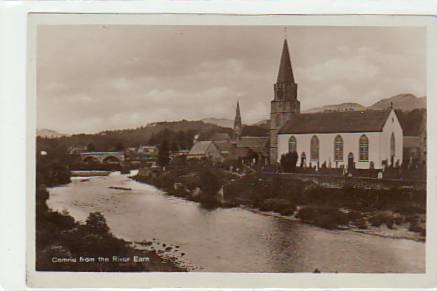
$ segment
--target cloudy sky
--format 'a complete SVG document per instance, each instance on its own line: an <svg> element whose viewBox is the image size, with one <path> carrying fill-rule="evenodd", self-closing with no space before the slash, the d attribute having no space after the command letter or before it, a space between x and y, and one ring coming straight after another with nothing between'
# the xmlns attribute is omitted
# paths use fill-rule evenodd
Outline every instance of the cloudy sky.
<svg viewBox="0 0 437 291"><path fill-rule="evenodd" d="M96 132L109 129L134 128L151 122L182 119L193 120L209 117L233 119L237 97L240 101L243 122L248 124L268 118L273 91L273 84L276 80L284 33L284 27L253 27L137 26L76 26L41 26L38 31L37 48L37 104L38 128L49 128L64 133ZM425 31L419 28L347 27L301 27L287 27L287 37L300 101L303 110L324 105L346 102L357 102L368 106L379 100L401 93L412 93L418 96L425 96L426 80Z"/></svg>

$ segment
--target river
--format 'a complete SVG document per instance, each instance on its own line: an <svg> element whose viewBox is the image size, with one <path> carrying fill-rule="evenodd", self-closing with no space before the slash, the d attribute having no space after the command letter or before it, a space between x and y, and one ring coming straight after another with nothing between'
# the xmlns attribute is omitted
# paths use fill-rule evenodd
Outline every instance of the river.
<svg viewBox="0 0 437 291"><path fill-rule="evenodd" d="M50 188L49 208L60 211L66 210L77 220L84 221L90 212L98 211L103 213L113 234L118 237L131 241L155 240L162 243L179 247L179 254L184 253L180 260L195 271L222 272L311 272L317 269L324 272L363 273L419 273L425 271L425 243L410 240L386 238L347 231L339 231L327 230L283 218L265 215L240 208L205 210L196 203L175 197L169 196L152 186L134 181L118 173L113 173L109 176L92 178L84 182L77 179L65 186ZM131 190L109 189L110 186L131 188Z"/></svg>

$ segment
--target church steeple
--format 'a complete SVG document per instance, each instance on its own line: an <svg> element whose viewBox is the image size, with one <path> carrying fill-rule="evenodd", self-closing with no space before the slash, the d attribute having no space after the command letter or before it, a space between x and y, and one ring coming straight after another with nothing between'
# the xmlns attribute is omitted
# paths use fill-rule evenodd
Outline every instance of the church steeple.
<svg viewBox="0 0 437 291"><path fill-rule="evenodd" d="M290 120L293 114L300 114L300 103L297 97L297 89L298 85L295 82L290 58L287 39L284 39L277 81L274 85L274 97L271 102L270 127L270 161L273 165L278 162L280 157L277 156L278 138L278 132L287 121Z"/></svg>
<svg viewBox="0 0 437 291"><path fill-rule="evenodd" d="M239 101L237 101L236 114L235 113L234 126L233 130L234 132L234 140L237 141L239 140L242 132L242 123L240 110Z"/></svg>
<svg viewBox="0 0 437 291"><path fill-rule="evenodd" d="M284 39L283 47L281 57L279 70L277 80L278 83L292 82L293 83L295 82L291 63L288 46L287 39Z"/></svg>

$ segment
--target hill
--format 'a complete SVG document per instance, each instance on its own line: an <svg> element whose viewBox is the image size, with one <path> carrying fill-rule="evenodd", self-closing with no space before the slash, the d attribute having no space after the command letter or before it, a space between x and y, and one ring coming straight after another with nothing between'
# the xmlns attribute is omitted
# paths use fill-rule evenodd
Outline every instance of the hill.
<svg viewBox="0 0 437 291"><path fill-rule="evenodd" d="M400 94L389 98L383 99L368 107L368 109L379 110L389 108L393 104L394 109L399 109L405 111L410 111L416 109L422 109L426 108L426 97L416 97L415 95L407 93L408 94Z"/></svg>
<svg viewBox="0 0 437 291"><path fill-rule="evenodd" d="M334 105L328 105L320 107L312 108L304 111L304 113L312 113L323 112L344 111L359 111L366 110L366 107L358 103L340 103L342 104Z"/></svg>
<svg viewBox="0 0 437 291"><path fill-rule="evenodd" d="M234 122L233 120L221 118L205 118L200 120L202 121L202 122L215 125L222 127L231 128L233 128Z"/></svg>
<svg viewBox="0 0 437 291"><path fill-rule="evenodd" d="M37 135L38 137L49 138L57 138L62 137L67 135L58 132L54 130L46 129L38 129L37 131Z"/></svg>

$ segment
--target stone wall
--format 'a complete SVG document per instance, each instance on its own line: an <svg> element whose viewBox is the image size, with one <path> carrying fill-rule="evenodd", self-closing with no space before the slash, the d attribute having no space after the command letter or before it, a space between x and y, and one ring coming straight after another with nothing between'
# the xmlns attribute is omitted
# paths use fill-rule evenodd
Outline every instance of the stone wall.
<svg viewBox="0 0 437 291"><path fill-rule="evenodd" d="M285 179L289 178L292 179L299 179L303 181L310 181L328 188L337 188L350 187L364 189L386 190L393 189L407 189L415 191L422 191L426 190L426 181L420 180L382 179L373 178L355 177L336 176L315 174L289 173L281 173L279 174L267 174L270 175L280 175L281 178Z"/></svg>

